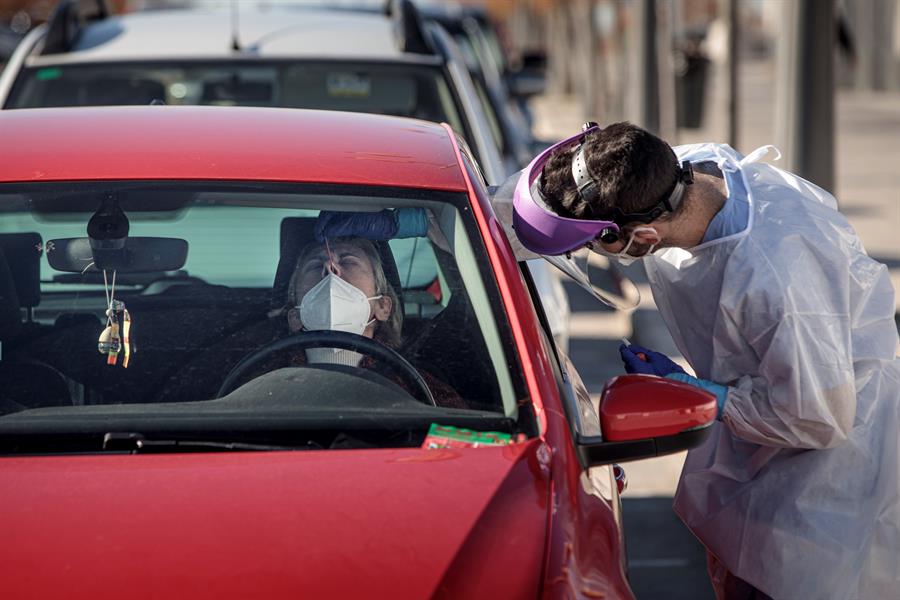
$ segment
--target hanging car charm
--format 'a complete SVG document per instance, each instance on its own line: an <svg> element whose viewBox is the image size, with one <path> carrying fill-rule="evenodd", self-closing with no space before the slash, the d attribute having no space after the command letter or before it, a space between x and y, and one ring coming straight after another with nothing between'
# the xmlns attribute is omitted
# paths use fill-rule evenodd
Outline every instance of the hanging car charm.
<svg viewBox="0 0 900 600"><path fill-rule="evenodd" d="M116 271L113 271L112 284L107 290L107 275L104 269L104 289L107 293L107 325L98 338L98 351L107 356L107 365L113 365L117 363L119 354L124 350L124 358L122 364L124 368L128 367L133 348L130 339L131 317L123 301L114 299Z"/></svg>

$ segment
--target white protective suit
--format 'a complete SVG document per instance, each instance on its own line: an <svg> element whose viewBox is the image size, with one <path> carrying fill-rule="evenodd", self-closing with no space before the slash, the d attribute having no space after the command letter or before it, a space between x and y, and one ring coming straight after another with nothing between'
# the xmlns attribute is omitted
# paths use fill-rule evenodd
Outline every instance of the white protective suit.
<svg viewBox="0 0 900 600"><path fill-rule="evenodd" d="M676 147L678 160L712 160L743 177L751 208L745 230L686 250L672 248L644 259L654 298L674 340L699 377L731 386L722 417L705 443L689 452L675 499L675 510L701 541L731 572L777 600L900 600L900 416L900 366L894 297L886 266L870 259L831 195L807 181L757 160L767 152L765 148L744 159L728 146L705 144Z"/></svg>

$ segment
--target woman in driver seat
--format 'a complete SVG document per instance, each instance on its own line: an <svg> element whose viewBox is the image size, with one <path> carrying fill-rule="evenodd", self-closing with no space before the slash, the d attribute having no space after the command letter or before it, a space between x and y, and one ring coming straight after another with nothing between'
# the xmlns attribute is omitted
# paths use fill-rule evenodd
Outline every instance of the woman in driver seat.
<svg viewBox="0 0 900 600"><path fill-rule="evenodd" d="M287 326L291 334L304 330L336 330L369 337L395 350L401 346L402 312L397 295L385 276L379 252L370 240L360 237L338 237L308 244L301 252L288 286ZM291 357L290 364L334 363L379 370L379 366L373 358L349 350L333 348L312 348ZM466 404L453 388L425 370L418 369L431 391L438 406L454 408L467 408ZM390 378L409 392L406 382L397 377Z"/></svg>

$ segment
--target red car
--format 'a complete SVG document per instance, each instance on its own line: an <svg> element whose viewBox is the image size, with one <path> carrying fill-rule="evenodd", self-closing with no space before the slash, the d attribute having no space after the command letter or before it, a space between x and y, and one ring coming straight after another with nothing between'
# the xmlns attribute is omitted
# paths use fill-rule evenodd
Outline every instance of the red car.
<svg viewBox="0 0 900 600"><path fill-rule="evenodd" d="M138 598L474 598L632 598L625 567L615 463L680 450L702 441L716 412L713 396L673 381L647 376L622 376L608 382L598 407L553 345L526 269L515 261L471 155L449 127L394 117L279 109L144 106L0 112L0 525L0 598ZM345 217L416 216L419 230L321 238L322 212ZM349 305L365 307L359 330L309 326L319 316L341 326Z"/></svg>

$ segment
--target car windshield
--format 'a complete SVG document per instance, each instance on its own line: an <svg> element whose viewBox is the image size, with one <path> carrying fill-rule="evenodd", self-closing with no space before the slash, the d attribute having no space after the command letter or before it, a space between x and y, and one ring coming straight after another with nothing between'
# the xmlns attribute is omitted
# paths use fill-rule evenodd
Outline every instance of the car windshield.
<svg viewBox="0 0 900 600"><path fill-rule="evenodd" d="M170 182L81 182L0 185L0 447L32 448L34 437L77 440L121 435L127 438L236 441L322 448L419 444L430 423L515 432L524 385L500 297L465 194L371 187L298 184ZM395 216L398 209L427 221L427 234L373 242L338 228L320 242L315 224Z"/></svg>

